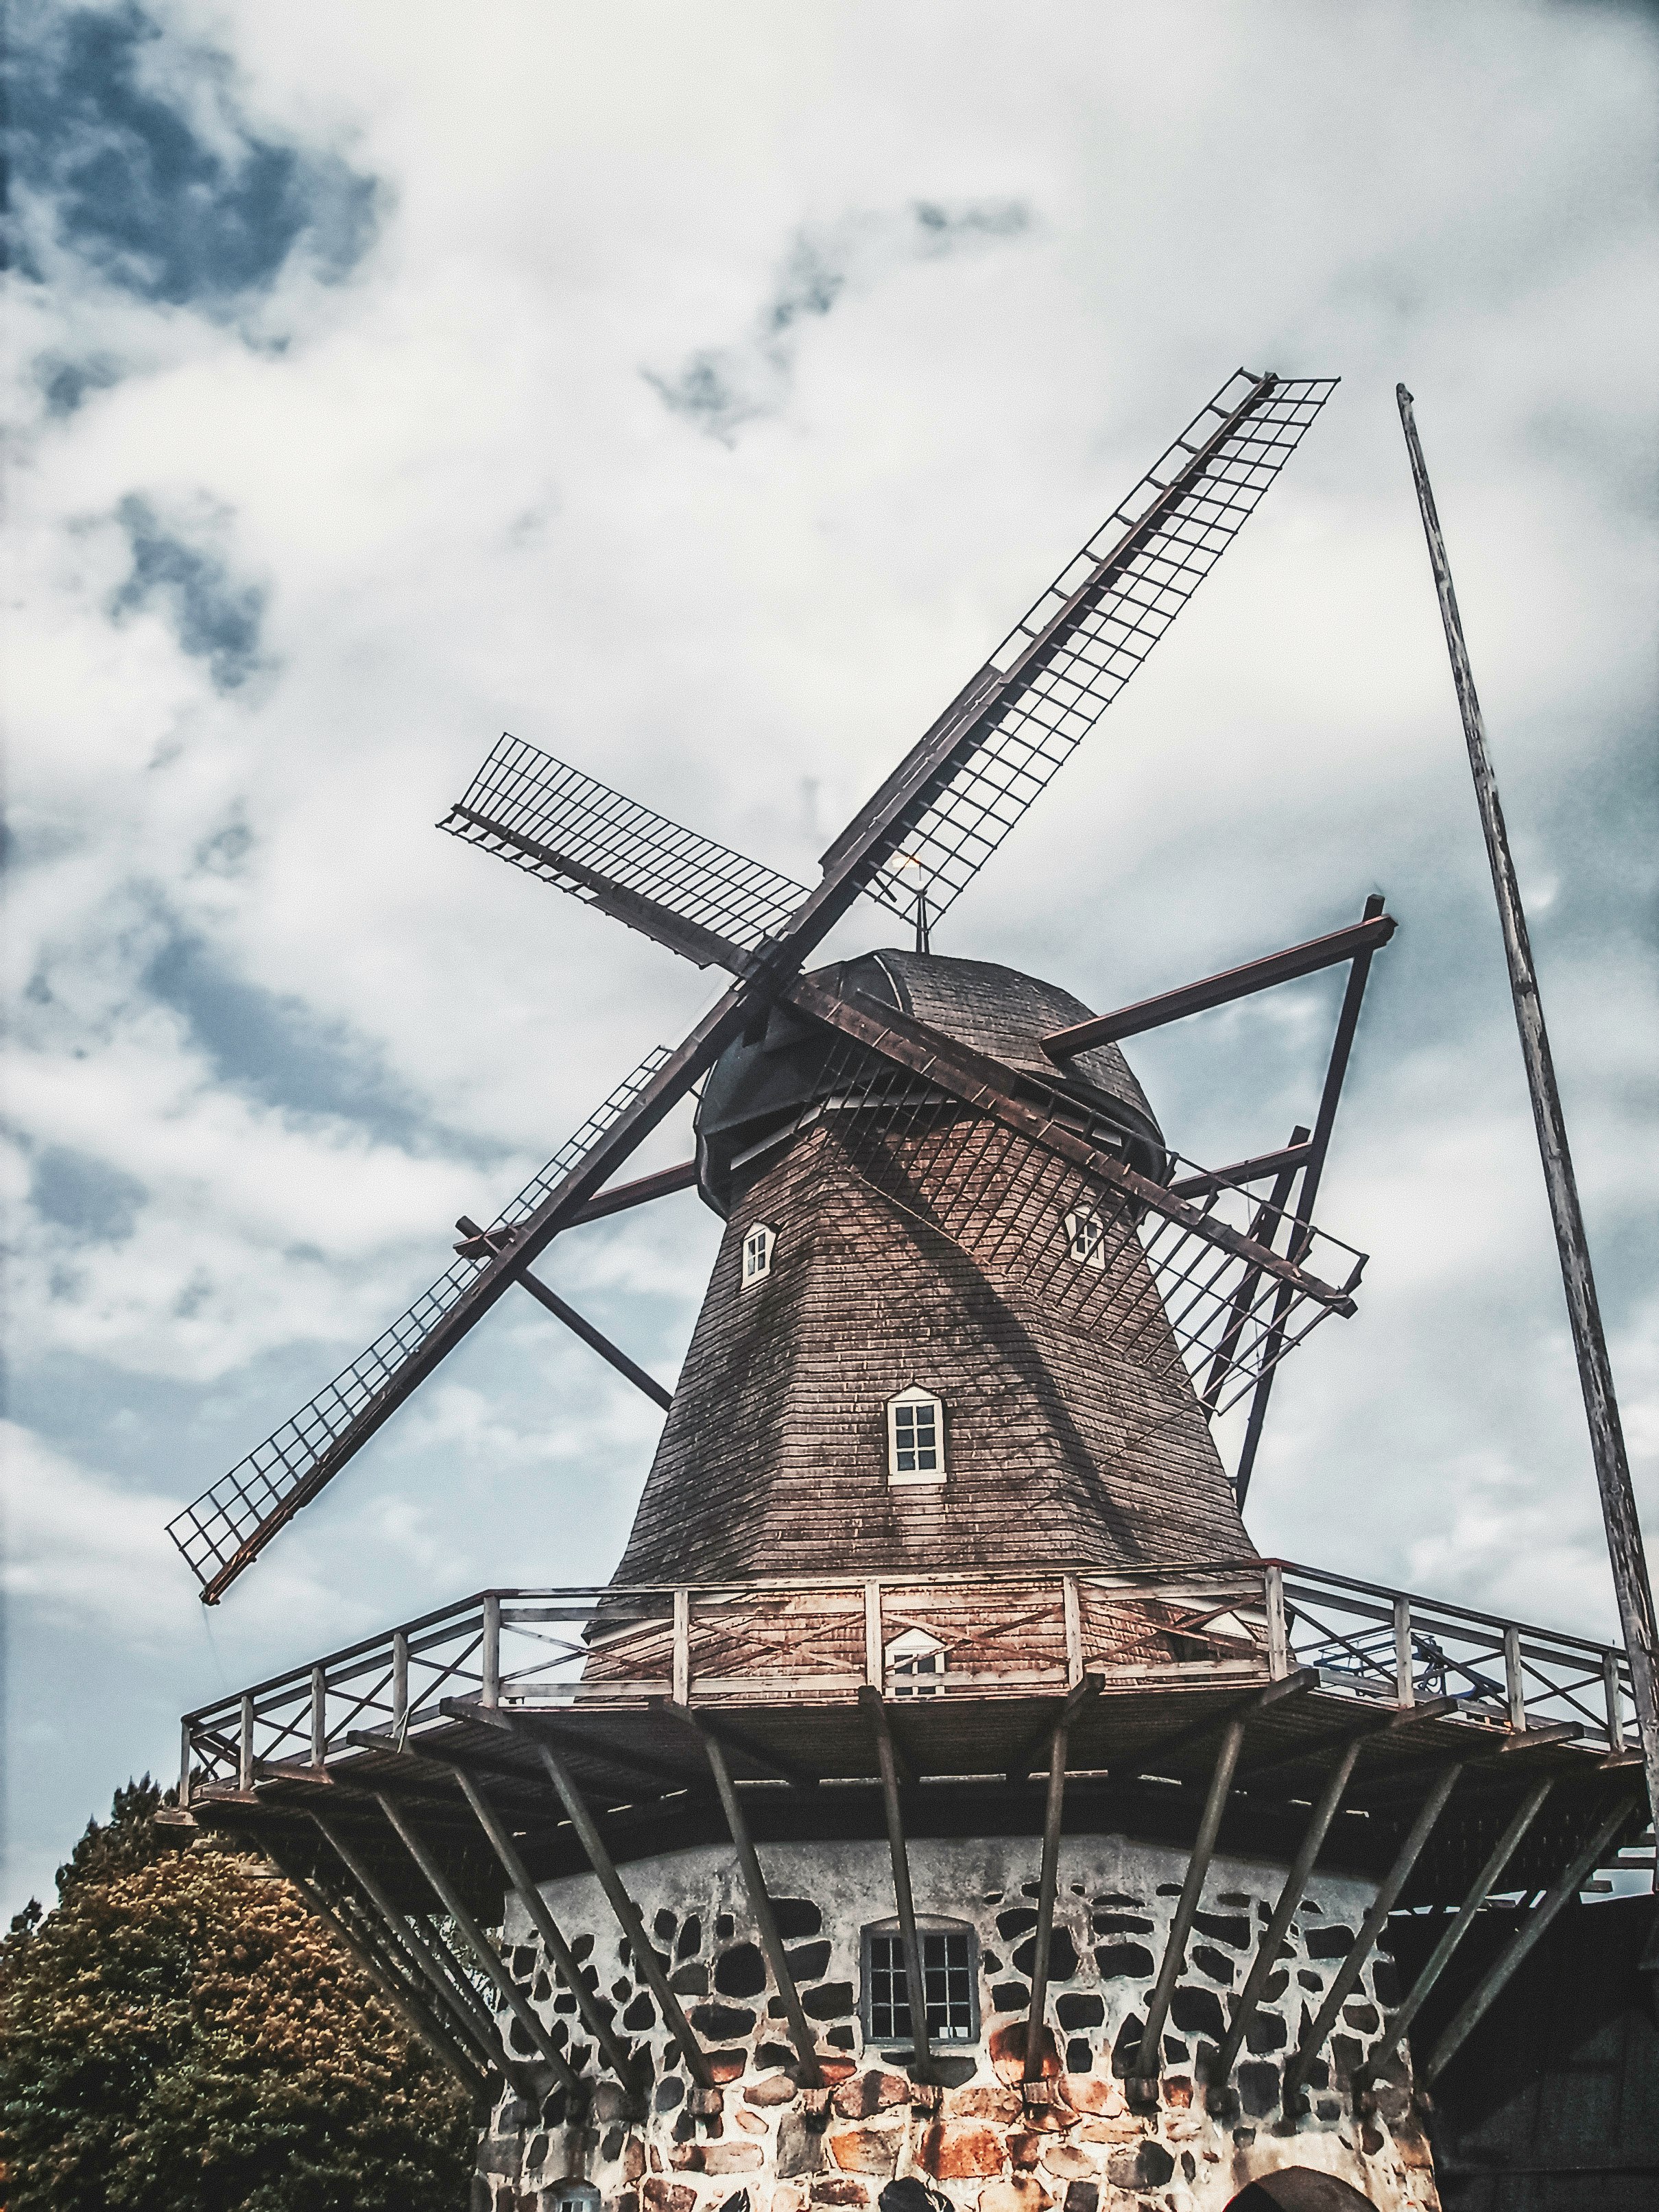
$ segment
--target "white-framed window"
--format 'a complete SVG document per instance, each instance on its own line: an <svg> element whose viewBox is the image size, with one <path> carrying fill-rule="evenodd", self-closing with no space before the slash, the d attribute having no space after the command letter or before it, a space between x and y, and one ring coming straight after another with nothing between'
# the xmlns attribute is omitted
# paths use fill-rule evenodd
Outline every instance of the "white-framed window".
<svg viewBox="0 0 1659 2212"><path fill-rule="evenodd" d="M775 1231L769 1225L757 1223L745 1233L743 1247L742 1285L746 1290L769 1275L776 1238Z"/></svg>
<svg viewBox="0 0 1659 2212"><path fill-rule="evenodd" d="M915 1916L925 1991L929 2041L934 2045L973 2043L979 2033L976 1944L968 1923L927 1915ZM913 2045L908 1980L899 1923L890 1918L862 1930L862 2010L866 2044L889 2047Z"/></svg>
<svg viewBox="0 0 1659 2212"><path fill-rule="evenodd" d="M914 1385L889 1401L887 1407L890 1484L939 1484L945 1480L943 1403L936 1395Z"/></svg>
<svg viewBox="0 0 1659 2212"><path fill-rule="evenodd" d="M1065 1221L1070 1254L1073 1261L1102 1272L1105 1267L1105 1227L1098 1213L1087 1206L1081 1206L1066 1213Z"/></svg>
<svg viewBox="0 0 1659 2212"><path fill-rule="evenodd" d="M945 1671L945 1648L935 1638L919 1629L911 1628L894 1638L884 1648L889 1695L896 1699L937 1696Z"/></svg>

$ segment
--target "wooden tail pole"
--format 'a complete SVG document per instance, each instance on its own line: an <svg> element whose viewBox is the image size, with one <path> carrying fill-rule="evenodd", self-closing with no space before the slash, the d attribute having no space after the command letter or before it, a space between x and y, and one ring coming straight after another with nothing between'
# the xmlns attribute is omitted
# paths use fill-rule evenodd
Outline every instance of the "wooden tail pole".
<svg viewBox="0 0 1659 2212"><path fill-rule="evenodd" d="M1635 1707L1650 1805L1659 1814L1659 1679L1654 1602L1568 1141L1521 897L1443 537L1414 420L1412 395L1401 383L1397 397L1439 601L1498 909L1516 1013L1573 1334L1620 1614L1631 1667Z"/></svg>

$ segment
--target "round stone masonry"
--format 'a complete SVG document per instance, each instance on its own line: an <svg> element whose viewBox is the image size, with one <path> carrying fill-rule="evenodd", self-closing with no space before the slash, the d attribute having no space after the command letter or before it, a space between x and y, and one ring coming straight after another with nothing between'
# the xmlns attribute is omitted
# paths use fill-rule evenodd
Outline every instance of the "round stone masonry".
<svg viewBox="0 0 1659 2212"><path fill-rule="evenodd" d="M1316 1876L1245 2041L1231 2112L1207 2111L1202 2057L1219 2039L1283 1881L1275 1867L1218 1856L1212 1868L1164 2034L1156 2105L1132 2106L1125 2088L1186 1866L1183 1854L1121 1837L1067 1837L1061 1849L1040 2082L1023 2083L1040 1850L1035 1838L918 1839L910 1847L916 1910L966 1928L972 1957L976 2035L936 2045L932 2081L913 2079L907 2051L867 2039L860 1984L864 1929L893 1917L891 1865L885 1846L862 1842L765 1844L761 1856L791 1970L817 2039L825 2089L803 2090L779 1997L732 1854L710 1846L631 1863L623 1872L657 1953L707 2054L719 2094L701 2098L596 1881L586 1875L547 1883L543 1892L592 1991L649 2067L650 2089L639 2102L599 2062L571 1992L546 1960L518 1902L509 1898L503 1936L514 1975L590 2090L581 2112L557 2091L537 2112L510 2098L495 2113L474 2189L477 2212L544 2212L594 2190L609 2212L807 2212L818 2206L902 2212L1125 2212L1131 2206L1219 2212L1253 2179L1290 2167L1331 2177L1377 2207L1437 2208L1430 2154L1403 2056L1355 2091L1392 1996L1389 1960L1373 1957L1309 2078L1305 2112L1290 2120L1282 2112L1283 2069L1375 1893L1364 1881ZM532 2060L527 2038L502 2014L511 2049Z"/></svg>

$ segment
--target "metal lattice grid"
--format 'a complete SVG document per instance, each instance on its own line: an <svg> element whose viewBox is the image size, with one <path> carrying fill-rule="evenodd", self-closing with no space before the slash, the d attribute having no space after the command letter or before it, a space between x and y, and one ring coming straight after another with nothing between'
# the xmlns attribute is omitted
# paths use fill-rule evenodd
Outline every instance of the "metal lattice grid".
<svg viewBox="0 0 1659 2212"><path fill-rule="evenodd" d="M1170 490L1259 380L1241 370L1199 414L990 656L985 676L1004 673L1030 653L1017 684L994 707L975 744L869 885L869 894L907 918L915 918L920 897L930 923L947 909L1128 681L1254 510L1334 390L1338 379L1285 380L1229 432L1174 501Z"/></svg>
<svg viewBox="0 0 1659 2212"><path fill-rule="evenodd" d="M602 889L583 880L585 873L642 899L745 951L779 933L809 893L792 879L653 811L525 742L503 734L442 827L590 903L602 902Z"/></svg>
<svg viewBox="0 0 1659 2212"><path fill-rule="evenodd" d="M329 1451L377 1398L441 1318L458 1303L489 1261L462 1256L307 1405L167 1525L170 1535L204 1585L280 1510ZM617 1086L556 1154L515 1196L491 1224L491 1236L512 1231L532 1215L635 1099L668 1055L666 1048L655 1047L623 1083Z"/></svg>
<svg viewBox="0 0 1659 2212"><path fill-rule="evenodd" d="M1230 1184L1214 1188L1176 1215L1131 1200L1110 1181L1092 1179L1063 1157L848 1039L830 1057L795 1130L822 1121L838 1156L887 1201L938 1231L982 1269L1045 1300L1070 1327L1095 1339L1161 1383L1183 1368L1209 1416L1227 1411L1334 1310L1262 1263L1287 1256L1334 1291L1355 1289L1364 1255L1267 1200ZM1066 1217L1092 1215L1100 1233L1090 1240L1095 1264L1074 1259ZM1105 1149L1121 1150L1121 1134L1102 1120L1086 1133ZM1080 1109L1055 1092L1055 1115L1076 1123ZM1243 1252L1214 1232L1223 1227L1247 1242Z"/></svg>

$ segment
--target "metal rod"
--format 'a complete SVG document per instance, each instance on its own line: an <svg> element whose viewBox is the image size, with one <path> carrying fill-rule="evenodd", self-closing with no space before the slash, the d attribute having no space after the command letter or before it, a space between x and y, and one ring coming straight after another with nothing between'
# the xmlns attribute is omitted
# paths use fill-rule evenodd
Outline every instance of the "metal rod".
<svg viewBox="0 0 1659 2212"><path fill-rule="evenodd" d="M1622 1800L1528 1916L1510 1942L1443 2031L1430 2058L1424 2079L1432 2085L1565 1905L1571 1900L1637 1808L1639 1801L1632 1797Z"/></svg>
<svg viewBox="0 0 1659 2212"><path fill-rule="evenodd" d="M817 2050L817 2035L805 2015L777 1923L775 1911L722 1745L715 1737L699 1729L737 1855L745 1889L799 2062L799 2081L805 2088L822 2088L825 2083ZM697 1723L687 1711L681 1716L695 1729Z"/></svg>
<svg viewBox="0 0 1659 2212"><path fill-rule="evenodd" d="M1412 396L1401 384L1397 397L1438 598L1498 911L1515 1010L1576 1352L1617 1601L1629 1657L1650 1811L1659 1817L1659 1643L1652 1593L1582 1212L1522 900L1438 518L1413 416Z"/></svg>
<svg viewBox="0 0 1659 2212"><path fill-rule="evenodd" d="M1227 2032L1214 2062L1211 2095L1218 2105L1224 2102L1231 2073L1265 1987L1276 1966L1287 1930L1301 1904L1323 1844L1362 1747L1358 1736L1346 1747L1326 1780L1251 1966L1231 2018Z"/></svg>
<svg viewBox="0 0 1659 2212"><path fill-rule="evenodd" d="M716 2087L707 2057L660 1966L657 1954L647 1937L637 1906L625 1887L586 1802L566 1766L544 1741L532 1735L529 1739L555 1786L592 1868L630 1946L638 1972L652 1990L667 2026L680 2045L687 2066L701 2089L710 2092Z"/></svg>
<svg viewBox="0 0 1659 2212"><path fill-rule="evenodd" d="M1044 1036L1040 1042L1048 1056L1061 1061L1098 1044L1131 1036L1350 960L1358 952L1372 952L1388 943L1397 927L1394 919L1382 913L1380 904L1360 922L1198 981Z"/></svg>
<svg viewBox="0 0 1659 2212"><path fill-rule="evenodd" d="M1340 1012L1296 1208L1297 1231L1291 1237L1290 1257L1298 1264L1304 1255L1307 1237L1333 1131L1373 955L1371 949L1362 949L1353 957ZM1290 1285L1281 1284L1267 1340L1264 1366L1252 1399L1245 1437L1235 1477L1236 1497L1241 1508L1246 1501L1273 1386L1283 1322L1290 1303ZM1365 901L1364 921L1382 919L1384 902L1382 894L1374 894Z"/></svg>
<svg viewBox="0 0 1659 2212"><path fill-rule="evenodd" d="M639 2088L638 2070L581 1974L581 1970L538 1888L535 1886L501 1820L470 1772L457 1765L456 1779L484 1832L547 1953L572 1991L584 2022L611 2068L629 2088Z"/></svg>
<svg viewBox="0 0 1659 2212"><path fill-rule="evenodd" d="M513 2075L515 2063L503 2049L495 2024L470 1984L411 1926L360 1856L325 1817L313 1811L309 1815L395 1939L409 1954L468 2041L477 2047L487 2067Z"/></svg>
<svg viewBox="0 0 1659 2212"><path fill-rule="evenodd" d="M1042 2080L1046 2024L1045 2016L1061 1832L1068 1736L1067 1723L1062 1718L1052 1733L1039 1880L1038 1907L1023 2069L1023 2082L1030 2084Z"/></svg>
<svg viewBox="0 0 1659 2212"><path fill-rule="evenodd" d="M665 1412L672 1404L672 1394L538 1277L526 1268L517 1278L523 1288L620 1373Z"/></svg>
<svg viewBox="0 0 1659 2212"><path fill-rule="evenodd" d="M1177 1902L1133 2071L1141 2085L1157 2083L1163 2033L1176 1984L1184 1966L1186 1948L1208 1871L1247 1724L1247 1716L1237 1713L1226 1724L1181 1895Z"/></svg>
<svg viewBox="0 0 1659 2212"><path fill-rule="evenodd" d="M553 2042L545 2026L467 1908L456 1888L393 1799L379 1790L374 1795L383 1814L399 1837L483 1972L495 1985L514 2017L539 2052L555 2078L567 2092L580 2094L582 2084L565 2056Z"/></svg>
<svg viewBox="0 0 1659 2212"><path fill-rule="evenodd" d="M924 2082L933 2079L924 1968L917 1930L899 1792L898 1767L886 1704L879 1690L868 1684L860 1688L859 1701L872 1720L877 1747L893 1875L896 1915L900 1924L912 2034L912 2074Z"/></svg>
<svg viewBox="0 0 1659 2212"><path fill-rule="evenodd" d="M1463 1770L1461 1763L1451 1763L1443 1769L1431 1786L1346 1956L1337 1968L1320 2010L1285 2070L1283 2086L1284 2109L1289 2113L1313 2063L1334 2024L1341 2007L1357 1984L1391 1911Z"/></svg>
<svg viewBox="0 0 1659 2212"><path fill-rule="evenodd" d="M1486 1900L1555 1784L1548 1777L1536 1784L1522 1803L1478 1875L1458 1912L1448 1925L1405 1999L1390 2019L1384 2040L1374 2047L1367 2060L1367 2071L1373 2072L1399 2045Z"/></svg>
<svg viewBox="0 0 1659 2212"><path fill-rule="evenodd" d="M313 1914L347 1950L410 2029L476 2098L489 2094L487 2074L459 2045L408 1984L400 1979L359 1932L350 1927L308 1878L283 1859L269 1838L261 1837L261 1846Z"/></svg>

